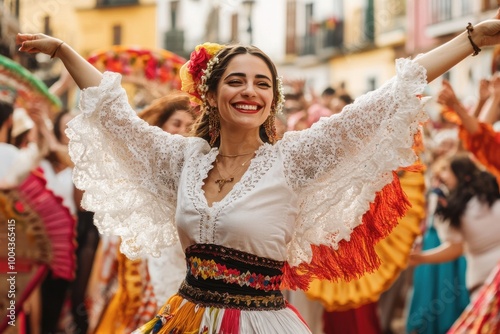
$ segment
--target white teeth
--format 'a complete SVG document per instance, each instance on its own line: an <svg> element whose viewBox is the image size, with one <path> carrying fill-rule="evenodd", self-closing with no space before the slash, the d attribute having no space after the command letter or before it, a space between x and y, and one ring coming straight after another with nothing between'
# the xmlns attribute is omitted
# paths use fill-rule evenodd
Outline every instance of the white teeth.
<svg viewBox="0 0 500 334"><path fill-rule="evenodd" d="M257 110L257 106L255 105L248 105L238 104L234 106L236 107L235 108L239 109L250 110Z"/></svg>

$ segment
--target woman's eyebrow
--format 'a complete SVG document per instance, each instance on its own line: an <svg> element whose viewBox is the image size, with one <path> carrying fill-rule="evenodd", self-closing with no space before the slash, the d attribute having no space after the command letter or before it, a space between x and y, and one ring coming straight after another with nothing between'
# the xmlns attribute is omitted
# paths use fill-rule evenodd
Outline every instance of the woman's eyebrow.
<svg viewBox="0 0 500 334"><path fill-rule="evenodd" d="M244 73L240 72L233 72L235 73L230 73L224 78L227 79L229 77L234 76L240 77L244 77L248 76ZM262 74L258 74L257 73L256 78L265 79L266 79L270 81L272 80L267 76Z"/></svg>

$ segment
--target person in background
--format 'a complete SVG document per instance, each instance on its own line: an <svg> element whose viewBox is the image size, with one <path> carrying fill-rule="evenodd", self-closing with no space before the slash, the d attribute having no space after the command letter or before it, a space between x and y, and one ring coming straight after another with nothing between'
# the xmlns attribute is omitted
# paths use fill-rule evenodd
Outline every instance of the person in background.
<svg viewBox="0 0 500 334"><path fill-rule="evenodd" d="M453 260L464 254L467 260L466 279L466 284L472 300L477 289L482 285L500 258L500 198L499 187L494 177L490 173L480 170L472 160L466 155L459 155L449 158L443 158L436 172L436 176L439 180L450 192L446 199L436 210L436 214L443 218L449 225L444 242L439 247L423 251L414 252L410 257L410 264L415 265L427 263L440 263Z"/></svg>
<svg viewBox="0 0 500 334"><path fill-rule="evenodd" d="M452 86L448 81L444 81L438 98L439 102L445 105L456 113L460 120L459 124L459 135L465 149L471 152L479 162L487 168L497 178L497 182L500 181L500 132L494 130L491 123L482 122L472 115L468 113L456 96ZM489 113L496 113L496 108L490 108L485 116L490 119ZM500 77L497 81L499 90L494 93L500 95Z"/></svg>
<svg viewBox="0 0 500 334"><path fill-rule="evenodd" d="M413 271L413 287L408 303L409 309L406 324L407 333L432 334L445 334L460 315L469 302L469 293L466 288L465 278L466 262L464 257L460 256L456 259L443 263L418 265ZM452 150L441 154L435 161L429 163L428 173L431 179L429 183L426 199L426 215L422 225L423 234L421 242L415 246L420 250L424 251L436 248L446 241L445 236L446 225L436 212L446 201L448 190L438 177L444 163L457 153ZM436 311L435 305L439 305L439 315Z"/></svg>
<svg viewBox="0 0 500 334"><path fill-rule="evenodd" d="M7 188L14 187L20 184L26 177L38 164L42 156L41 149L37 143L29 143L25 142L23 146L19 148L12 144L14 139L12 135L14 107L13 97L11 101L5 100L0 100L0 153L2 157L0 167L0 188ZM23 120L18 120L18 126L16 132L19 135L30 130L34 123L32 119L26 121L25 117L18 115ZM25 129L27 124L30 129Z"/></svg>
<svg viewBox="0 0 500 334"><path fill-rule="evenodd" d="M318 101L314 103L307 108L307 121L309 126L318 121L322 117L327 117L332 115L331 105L336 93L335 89L331 87L326 87L322 92Z"/></svg>
<svg viewBox="0 0 500 334"><path fill-rule="evenodd" d="M336 114L341 112L345 106L354 102L353 98L349 94L345 93L340 95L335 96L331 102L331 110L332 114Z"/></svg>

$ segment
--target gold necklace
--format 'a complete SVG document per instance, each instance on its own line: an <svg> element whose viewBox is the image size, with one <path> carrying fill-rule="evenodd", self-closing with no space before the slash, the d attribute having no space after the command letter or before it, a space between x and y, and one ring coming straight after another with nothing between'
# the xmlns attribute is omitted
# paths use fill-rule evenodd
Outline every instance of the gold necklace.
<svg viewBox="0 0 500 334"><path fill-rule="evenodd" d="M233 158L241 156L244 156L249 155L255 153L255 151L250 152L241 154L229 155L225 155L219 152L219 154L218 155L222 157Z"/></svg>
<svg viewBox="0 0 500 334"><path fill-rule="evenodd" d="M224 178L221 174L219 167L219 161L216 157L216 163L215 167L220 178L221 179L216 179L215 182L218 186L219 187L219 191L220 193L225 184L230 183L234 181L234 176L232 176L227 173L224 171L225 174L229 175L227 178ZM234 170L233 169L232 175L234 175L248 163L253 157L253 156L247 160L240 165Z"/></svg>

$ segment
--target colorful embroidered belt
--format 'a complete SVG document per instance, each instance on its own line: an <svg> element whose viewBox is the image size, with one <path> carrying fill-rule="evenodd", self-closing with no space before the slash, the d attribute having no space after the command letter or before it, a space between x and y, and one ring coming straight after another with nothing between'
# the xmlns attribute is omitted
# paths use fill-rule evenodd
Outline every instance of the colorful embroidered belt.
<svg viewBox="0 0 500 334"><path fill-rule="evenodd" d="M224 308L233 308L245 310L275 310L285 308L285 300L279 288L281 283L283 262L272 260L218 245L208 244L196 244L186 248L187 275L180 288L178 293L184 298L200 305Z"/></svg>

